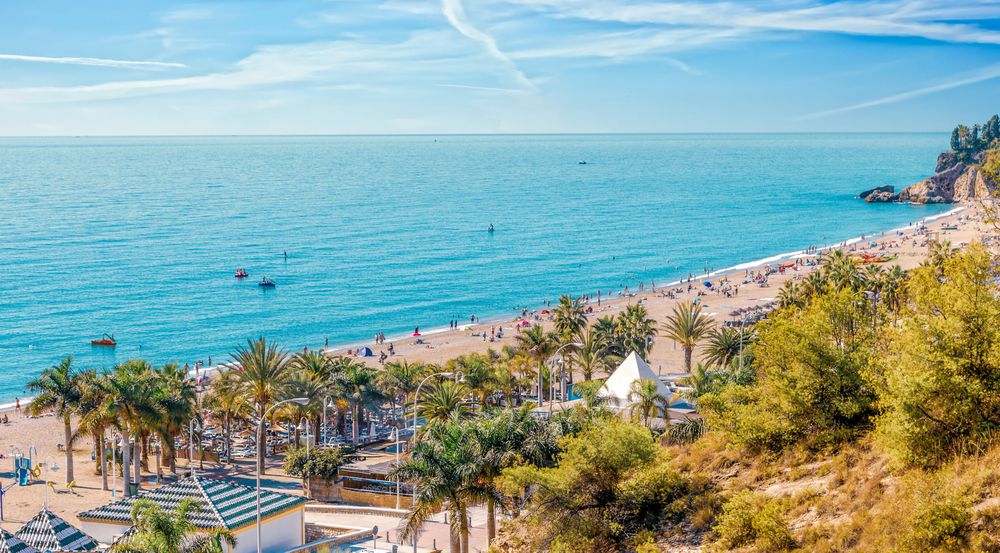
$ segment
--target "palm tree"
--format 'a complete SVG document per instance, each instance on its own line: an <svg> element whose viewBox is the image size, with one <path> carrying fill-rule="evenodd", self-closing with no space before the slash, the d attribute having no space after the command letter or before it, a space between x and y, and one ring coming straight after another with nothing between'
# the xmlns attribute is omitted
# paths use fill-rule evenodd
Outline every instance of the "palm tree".
<svg viewBox="0 0 1000 553"><path fill-rule="evenodd" d="M453 418L457 420L465 420L471 417L473 413L473 407L464 401L464 397L469 394L470 390L465 384L446 379L434 383L419 400L419 410L418 417L422 418L427 421L427 426L433 426L444 423Z"/></svg>
<svg viewBox="0 0 1000 553"><path fill-rule="evenodd" d="M81 432L92 432L99 428L111 427L117 429L127 441L132 436L141 436L144 431L155 429L166 443L167 439L164 422L166 414L162 405L157 396L157 390L160 383L156 375L145 369L146 365L142 360L125 362L95 381L98 387L96 405L80 419L79 425ZM125 475L129 473L128 467L123 467Z"/></svg>
<svg viewBox="0 0 1000 553"><path fill-rule="evenodd" d="M842 255L838 257L833 255L825 270L828 283L837 291L847 289L854 290L858 290L862 283L862 276L857 265L848 257ZM838 249L836 253L841 253Z"/></svg>
<svg viewBox="0 0 1000 553"><path fill-rule="evenodd" d="M305 370L299 370L294 372L286 383L285 388L282 392L281 400L296 398L308 398L308 403L303 405L293 402L285 404L284 411L295 427L295 440L298 444L300 430L297 426L303 417L310 421L310 430L314 437L318 434L319 422L322 412L322 405L325 400L333 391L335 383L321 374L312 373Z"/></svg>
<svg viewBox="0 0 1000 553"><path fill-rule="evenodd" d="M591 328L582 334L581 341L582 347L578 348L572 356L572 364L582 372L585 381L591 380L596 372L606 372L612 367L617 359L609 353L605 335Z"/></svg>
<svg viewBox="0 0 1000 553"><path fill-rule="evenodd" d="M312 350L294 355L289 362L293 370L303 371L311 375L326 379L331 379L336 371L336 366L334 362L330 357L319 351Z"/></svg>
<svg viewBox="0 0 1000 553"><path fill-rule="evenodd" d="M77 405L76 413L83 419L101 405L102 396L98 374L96 370L88 370L77 374L81 392L80 400ZM95 445L95 450L99 453L95 457L95 475L101 475L103 482L103 490L108 491L108 481L107 459L105 453L105 432L110 425L110 421L102 421L87 431L79 426L70 443L74 444L81 436L88 435L92 437Z"/></svg>
<svg viewBox="0 0 1000 553"><path fill-rule="evenodd" d="M714 374L708 371L706 367L699 362L692 371L690 377L683 378L678 383L691 388L692 389L683 393L684 397L695 400L705 394L716 390L718 380Z"/></svg>
<svg viewBox="0 0 1000 553"><path fill-rule="evenodd" d="M728 366L730 361L738 355L741 346L740 331L735 328L727 328L721 330L713 329L708 333L708 343L703 352L706 361L712 364L724 367Z"/></svg>
<svg viewBox="0 0 1000 553"><path fill-rule="evenodd" d="M466 437L474 446L479 458L477 480L490 487L496 489L496 482L500 477L504 469L515 465L521 458L521 454L532 437L533 424L532 409L509 409L501 411L490 417L477 419L466 427ZM496 536L496 511L497 501L492 497L487 497L487 548ZM502 509L504 503L499 503Z"/></svg>
<svg viewBox="0 0 1000 553"><path fill-rule="evenodd" d="M902 307L903 301L906 295L907 273L898 265L894 265L884 276L882 286L882 297L894 314L894 317Z"/></svg>
<svg viewBox="0 0 1000 553"><path fill-rule="evenodd" d="M447 510L450 522L450 553L468 553L469 546L468 509L470 505L492 500L498 504L504 500L494 487L480 480L482 458L473 441L467 439L465 429L459 420L451 420L445 423L432 426L424 439L414 442L406 459L390 473L389 478L413 482L415 487L415 502L405 517L401 540L411 539L417 533L430 516L442 510Z"/></svg>
<svg viewBox="0 0 1000 553"><path fill-rule="evenodd" d="M960 248L952 247L951 241L945 240L946 241L937 242L933 244L929 258L931 264L937 267L943 266L944 262L951 258L959 252Z"/></svg>
<svg viewBox="0 0 1000 553"><path fill-rule="evenodd" d="M235 536L230 530L223 528L216 528L209 531L207 535L197 536L197 529L190 519L188 514L200 511L200 506L193 498L181 499L172 513L167 511L148 498L141 498L132 505L131 517L137 530L134 535L121 541L109 549L109 553L224 553L223 542L231 550L237 543Z"/></svg>
<svg viewBox="0 0 1000 553"><path fill-rule="evenodd" d="M616 334L625 356L632 351L636 351L642 359L646 360L652 348L652 337L657 334L656 321L648 317L647 309L640 305L629 305L616 319Z"/></svg>
<svg viewBox="0 0 1000 553"><path fill-rule="evenodd" d="M568 333L575 336L579 334L587 325L586 320L585 310L582 303L582 297L574 298L570 295L564 295L559 298L559 303L553 310L555 326L556 330L562 334Z"/></svg>
<svg viewBox="0 0 1000 553"><path fill-rule="evenodd" d="M382 387L391 395L394 411L397 400L401 401L405 411L405 405L411 402L411 397L416 391L422 379L427 373L427 367L421 362L412 363L404 359L386 363L378 378Z"/></svg>
<svg viewBox="0 0 1000 553"><path fill-rule="evenodd" d="M802 295L802 289L799 284L789 279L782 287L777 294L778 305L782 310L794 306L801 307L802 303L801 299Z"/></svg>
<svg viewBox="0 0 1000 553"><path fill-rule="evenodd" d="M283 349L279 350L277 344L272 341L269 345L264 336L255 341L247 339L247 347L237 347L232 356L238 367L236 374L239 379L249 401L255 404L257 419L262 420L265 414L276 398L281 395L291 374L291 369L287 359L287 355ZM258 470L264 473L267 455L267 440L265 432L259 432L257 438L257 446L260 452Z"/></svg>
<svg viewBox="0 0 1000 553"><path fill-rule="evenodd" d="M461 371L464 376L466 385L475 396L481 405L485 407L488 399L501 385L494 366L488 357L473 352L468 354L461 355L447 362L446 366L449 371L456 372Z"/></svg>
<svg viewBox="0 0 1000 553"><path fill-rule="evenodd" d="M246 400L241 390L236 376L231 372L226 372L221 374L210 391L205 398L205 405L208 409L210 416L222 426L225 445L227 463L232 463L232 434L234 426L248 423L253 412L253 407Z"/></svg>
<svg viewBox="0 0 1000 553"><path fill-rule="evenodd" d="M627 400L632 404L630 408L630 413L633 418L641 417L645 426L649 427L651 418L656 414L662 412L667 413L671 398L659 393L655 382L651 380L636 380L631 383ZM669 419L669 415L665 418Z"/></svg>
<svg viewBox="0 0 1000 553"><path fill-rule="evenodd" d="M349 359L345 358L341 361L343 397L349 405L352 413L352 441L356 448L359 443L360 429L362 422L362 411L369 406L376 405L386 400L386 396L378 386L378 380L375 371L365 365L357 363Z"/></svg>
<svg viewBox="0 0 1000 553"><path fill-rule="evenodd" d="M153 371L159 381L155 396L164 414L162 428L158 429L163 437L164 452L169 456L169 463L172 472L176 472L176 461L175 438L183 433L193 418L197 418L197 405L198 397L195 385L188 377L184 370L178 367L178 363L169 363ZM145 432L142 441L144 463L148 465L145 460L148 450L149 432Z"/></svg>
<svg viewBox="0 0 1000 553"><path fill-rule="evenodd" d="M537 368L539 395L539 400L542 399L545 387L542 381L543 364L555 349L555 342L551 333L546 333L540 325L535 325L517 335L515 340L519 351L534 361Z"/></svg>
<svg viewBox="0 0 1000 553"><path fill-rule="evenodd" d="M701 314L701 304L687 303L681 303L673 308L673 314L669 316L664 326L667 337L672 339L682 346L685 356L685 366L686 372L691 372L692 353L697 344L705 335L713 325L712 319Z"/></svg>
<svg viewBox="0 0 1000 553"><path fill-rule="evenodd" d="M828 280L825 272L821 271L808 274L802 282L800 289L802 294L807 298L823 293L826 289L828 285Z"/></svg>
<svg viewBox="0 0 1000 553"><path fill-rule="evenodd" d="M72 356L65 358L57 365L43 371L26 385L29 390L39 393L26 408L28 412L33 415L48 411L52 411L63 420L64 426L66 457L66 484L74 480L72 445L73 432L71 426L71 417L74 411L78 406L82 397L79 375L71 368Z"/></svg>

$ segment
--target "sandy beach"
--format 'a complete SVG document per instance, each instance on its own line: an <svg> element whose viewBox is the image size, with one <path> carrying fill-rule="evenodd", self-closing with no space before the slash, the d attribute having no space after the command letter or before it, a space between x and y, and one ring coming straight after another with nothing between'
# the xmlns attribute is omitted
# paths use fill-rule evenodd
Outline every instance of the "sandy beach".
<svg viewBox="0 0 1000 553"><path fill-rule="evenodd" d="M51 415L30 419L10 408L2 412L8 416L10 423L0 425L0 450L5 456L0 462L0 481L5 489L14 483L10 455L15 447L25 454L32 445L37 449L36 460L52 457L62 469L48 476L56 485L49 493L49 509L73 524L79 524L75 514L111 501L111 493L101 489L101 476L94 476L93 442L82 438L73 448L76 487L72 493L64 491L65 454L56 446L64 442L62 422ZM442 363L461 354L501 349L505 345L514 345L517 332L512 320L474 324L470 330L457 330L423 335L419 344L414 337L387 341L381 345L368 343L375 357L358 358L373 367L380 367L378 356L392 342L396 353L386 361L403 360ZM802 278L814 270L816 266L802 266L769 276L767 287L745 282L748 269L741 268L726 275L714 274L709 279L716 283L726 277L729 285L738 285L738 294L730 297L711 291L700 296L704 311L719 324L732 319L729 314L736 309L772 302L786 280ZM646 282L643 291L628 298L602 299L599 308L595 299L591 304L595 311L588 316L589 320L618 313L628 304L641 302L647 309L650 317L662 324L677 303L692 301L705 279L695 275L690 293L686 283L674 299L662 296L665 290L681 287L657 283L655 293ZM914 240L912 230L905 231L906 239L890 231L850 243L846 249L898 255L898 259L881 265L897 264L906 270L918 266L927 255L926 237L918 236ZM44 484L40 480L29 486L11 486L3 497L3 528L14 532L42 507L45 499ZM978 241L985 230L978 220L976 206L969 206L927 224L930 232L936 232L938 240L950 240L954 247ZM663 374L683 372L683 352L668 339L658 338L649 357L649 366ZM276 476L281 470L274 468L268 481L271 485L294 488L295 480ZM232 468L206 464L206 468L215 471L249 472L251 462L243 461ZM483 340L482 333L490 334L493 327L503 328L503 338L492 342ZM144 474L144 482L156 472L156 457L150 457L150 472ZM541 315L539 321L548 331L553 327L548 315ZM331 354L346 354L346 349L327 351ZM944 232L940 227L958 227ZM545 308L539 305L531 307L538 311ZM187 461L179 461L181 468Z"/></svg>

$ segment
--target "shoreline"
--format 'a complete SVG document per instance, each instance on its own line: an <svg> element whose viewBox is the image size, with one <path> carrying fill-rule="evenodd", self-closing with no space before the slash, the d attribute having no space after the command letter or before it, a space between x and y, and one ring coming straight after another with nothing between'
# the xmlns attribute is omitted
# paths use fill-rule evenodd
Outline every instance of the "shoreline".
<svg viewBox="0 0 1000 553"><path fill-rule="evenodd" d="M734 265L705 273L691 275L690 282L686 279L674 280L657 284L658 288L654 290L646 287L641 291L629 289L630 297L622 297L623 289L614 296L602 296L600 311L592 299L587 305L595 308L594 315L607 310L619 308L618 302L628 303L633 299L639 301L666 290L705 280L729 277L741 271L759 270L769 265L815 256L822 252L848 248L865 240L894 236L903 231L916 229L923 225L952 217L976 206L969 204L955 204L954 208L924 218L905 226L879 231L875 234L854 237L832 244L826 244L811 253L806 249L785 252ZM476 319L475 323L458 321L458 328L433 327L421 332L419 337L407 333L387 334L384 342L401 345L412 339L436 339L463 332L474 332L481 327L503 327L504 323L512 323L523 318L518 314L495 314ZM341 355L365 346L373 350L373 356L356 359L379 359L372 336L364 339L313 347L306 344L301 345L311 351L319 351L332 355ZM219 368L231 363L227 353L219 357L225 362L188 371L192 378L199 376L210 376L218 372ZM534 324L546 322L544 318L535 320L533 316L548 307L535 308L524 306L530 312L525 319ZM13 398L0 399L0 413L15 409ZM299 347L289 348L285 349L290 355L303 351ZM23 407L31 400L31 396L18 397ZM458 329L467 326L473 327L471 331L463 331ZM504 310L515 311L521 308L512 307ZM513 330L513 325L508 325L504 330ZM550 301L558 301L557 297Z"/></svg>

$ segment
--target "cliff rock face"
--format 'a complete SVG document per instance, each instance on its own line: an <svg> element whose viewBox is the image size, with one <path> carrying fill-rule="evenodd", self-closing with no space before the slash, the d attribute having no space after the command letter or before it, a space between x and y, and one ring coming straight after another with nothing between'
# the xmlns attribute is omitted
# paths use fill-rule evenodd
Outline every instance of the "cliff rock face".
<svg viewBox="0 0 1000 553"><path fill-rule="evenodd" d="M864 200L868 203L888 203L897 202L900 196L890 191L875 191L867 196Z"/></svg>
<svg viewBox="0 0 1000 553"><path fill-rule="evenodd" d="M863 192L858 195L858 198L868 200L869 197L876 193L885 192L892 194L895 192L895 187L891 185L887 185L885 186L877 187Z"/></svg>
<svg viewBox="0 0 1000 553"><path fill-rule="evenodd" d="M936 168L937 174L901 191L899 195L899 201L923 203L947 203L971 201L988 197L997 190L997 185L984 178L978 167L965 164L957 160L956 153L946 152L939 155ZM985 158L982 152L973 156L973 161L979 163Z"/></svg>

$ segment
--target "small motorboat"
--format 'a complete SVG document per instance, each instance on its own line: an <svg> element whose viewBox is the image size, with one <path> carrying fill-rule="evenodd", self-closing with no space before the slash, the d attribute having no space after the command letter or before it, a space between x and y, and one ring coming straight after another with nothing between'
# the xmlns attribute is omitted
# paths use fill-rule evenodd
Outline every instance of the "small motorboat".
<svg viewBox="0 0 1000 553"><path fill-rule="evenodd" d="M491 223L487 230L489 232L493 232L494 230L494 228L492 224Z"/></svg>
<svg viewBox="0 0 1000 553"><path fill-rule="evenodd" d="M588 163L584 160L582 160L578 163L581 164L586 164Z"/></svg>
<svg viewBox="0 0 1000 553"><path fill-rule="evenodd" d="M270 279L265 276L259 284L258 282L258 286L268 288L272 288L276 286L276 284Z"/></svg>
<svg viewBox="0 0 1000 553"><path fill-rule="evenodd" d="M102 334L102 339L98 340L92 340L90 344L97 346L107 346L112 347L116 346L116 342L113 336L106 333Z"/></svg>
<svg viewBox="0 0 1000 553"><path fill-rule="evenodd" d="M246 278L250 275L243 269L241 268L239 269L238 269L235 275L236 278Z"/></svg>

